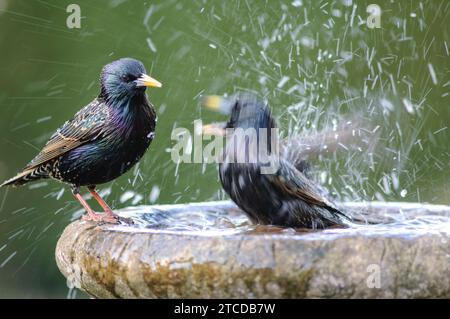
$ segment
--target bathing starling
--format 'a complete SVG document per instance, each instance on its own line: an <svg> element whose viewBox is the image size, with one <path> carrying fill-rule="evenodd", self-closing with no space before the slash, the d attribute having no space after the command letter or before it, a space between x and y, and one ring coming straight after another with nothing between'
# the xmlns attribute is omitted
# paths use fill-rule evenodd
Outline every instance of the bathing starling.
<svg viewBox="0 0 450 319"><path fill-rule="evenodd" d="M234 202L245 212L252 222L259 224L268 224L286 227L320 229L334 226L343 227L348 220L345 215L326 199L321 188L308 178L308 164L297 156L298 152L292 152L288 149L292 144L284 145L280 142L278 148L277 124L268 106L254 95L249 93L239 93L228 98L223 98L216 96L209 96L204 99L203 104L211 109L230 115L228 122L211 124L203 127L203 134L226 136L226 146L219 162L219 175L221 183L224 189Z"/></svg>
<svg viewBox="0 0 450 319"><path fill-rule="evenodd" d="M100 81L101 91L97 98L83 108L53 134L39 154L16 176L4 182L1 186L11 185L18 186L37 179L52 178L70 184L74 195L80 202L87 212L83 219L88 220L118 223L118 217L95 190L96 185L108 182L123 174L139 161L146 151L154 137L156 121L156 114L152 105L147 99L145 93L146 87L161 87L161 83L147 75L144 66L140 61L129 58L123 58L106 65L101 72ZM94 212L80 194L80 186L86 186L94 198L102 207L104 214L98 214Z"/></svg>

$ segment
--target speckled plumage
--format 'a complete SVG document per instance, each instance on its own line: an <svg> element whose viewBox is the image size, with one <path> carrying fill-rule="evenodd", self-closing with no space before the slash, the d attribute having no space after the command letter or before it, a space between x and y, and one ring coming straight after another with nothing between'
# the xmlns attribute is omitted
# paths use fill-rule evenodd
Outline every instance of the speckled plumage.
<svg viewBox="0 0 450 319"><path fill-rule="evenodd" d="M96 185L108 182L120 176L137 163L144 154L154 137L156 122L156 112L145 96L145 87L140 86L137 81L145 74L145 69L142 63L134 59L126 58L110 63L104 67L100 78L101 86L101 93L93 101L83 108L53 134L40 153L15 177L5 182L0 186L11 185L21 185L33 180L49 177L72 185L73 189L77 191L80 186L88 186L92 189Z"/></svg>
<svg viewBox="0 0 450 319"><path fill-rule="evenodd" d="M235 203L241 208L254 223L261 224L269 224L286 227L307 228L317 229L335 226L345 226L346 216L335 207L323 194L320 188L308 178L307 173L308 166L305 161L295 157L290 157L286 154L296 154L296 152L284 152L285 145L281 144L275 173L261 174L261 168L264 164L260 162L254 163L249 162L243 163L230 162L226 160L233 152L244 152L246 147L236 148L228 143L224 153L224 162L219 164L219 177L224 189ZM271 128L278 127L272 116L269 107L252 94L243 93L232 96L227 103L231 106L230 117L225 128L256 128L257 138L261 138L260 128L266 128L269 135ZM267 149L271 151L270 142L270 137L266 135ZM227 140L235 138L235 132Z"/></svg>

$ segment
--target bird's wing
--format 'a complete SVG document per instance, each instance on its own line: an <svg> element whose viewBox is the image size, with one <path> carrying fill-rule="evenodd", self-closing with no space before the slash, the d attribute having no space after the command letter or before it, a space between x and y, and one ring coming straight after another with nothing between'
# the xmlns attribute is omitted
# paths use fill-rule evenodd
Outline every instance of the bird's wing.
<svg viewBox="0 0 450 319"><path fill-rule="evenodd" d="M273 185L283 193L302 200L310 204L330 208L333 210L337 210L332 203L328 201L325 197L320 194L320 190L301 172L297 170L294 166L284 161L279 161L280 165L278 171L274 174L268 174L267 177L271 183Z"/></svg>
<svg viewBox="0 0 450 319"><path fill-rule="evenodd" d="M106 106L101 100L96 99L79 111L74 117L74 118L68 121L54 133L39 154L26 166L24 170L32 169L50 160L54 159L79 146L93 140L97 139L102 135L105 124L109 118L108 108Z"/></svg>
<svg viewBox="0 0 450 319"><path fill-rule="evenodd" d="M339 151L347 151L362 148L370 152L375 148L379 141L379 131L374 128L373 120L366 118L361 113L357 113L349 118L341 118L338 122L336 127L326 127L314 134L310 134L305 136L297 135L292 135L280 141L280 150L286 160L296 166L303 167L304 161L309 158L316 158L320 155L325 154L330 154Z"/></svg>

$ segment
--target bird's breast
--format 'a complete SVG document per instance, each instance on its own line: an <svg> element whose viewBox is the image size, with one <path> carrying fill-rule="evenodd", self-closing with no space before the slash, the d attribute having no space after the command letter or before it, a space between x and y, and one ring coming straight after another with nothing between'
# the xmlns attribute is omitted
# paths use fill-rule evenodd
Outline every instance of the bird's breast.
<svg viewBox="0 0 450 319"><path fill-rule="evenodd" d="M62 173L60 179L79 186L100 184L108 182L118 177L126 172L140 160L148 148L155 135L155 117L147 112L139 114L130 113L126 114L119 112L121 110L112 110L109 115L109 120L102 133L98 138L71 151L64 156L58 166Z"/></svg>

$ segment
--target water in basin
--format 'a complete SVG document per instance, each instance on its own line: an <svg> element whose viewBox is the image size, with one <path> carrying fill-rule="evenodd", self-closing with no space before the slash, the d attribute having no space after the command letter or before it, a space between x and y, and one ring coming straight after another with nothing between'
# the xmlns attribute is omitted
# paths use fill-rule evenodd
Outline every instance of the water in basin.
<svg viewBox="0 0 450 319"><path fill-rule="evenodd" d="M322 230L294 229L271 226L253 225L233 203L226 201L193 204L163 205L131 207L122 210L118 213L123 217L131 218L135 225L114 225L109 228L114 231L163 233L184 234L193 234L201 236L226 236L242 234L281 236L293 236L303 240L314 239L331 239L348 236L390 236L413 237L428 234L441 234L446 236L450 235L450 207L442 205L435 205L412 203L390 202L347 202L340 205L343 210L354 217L355 221L346 228L337 228Z"/></svg>

